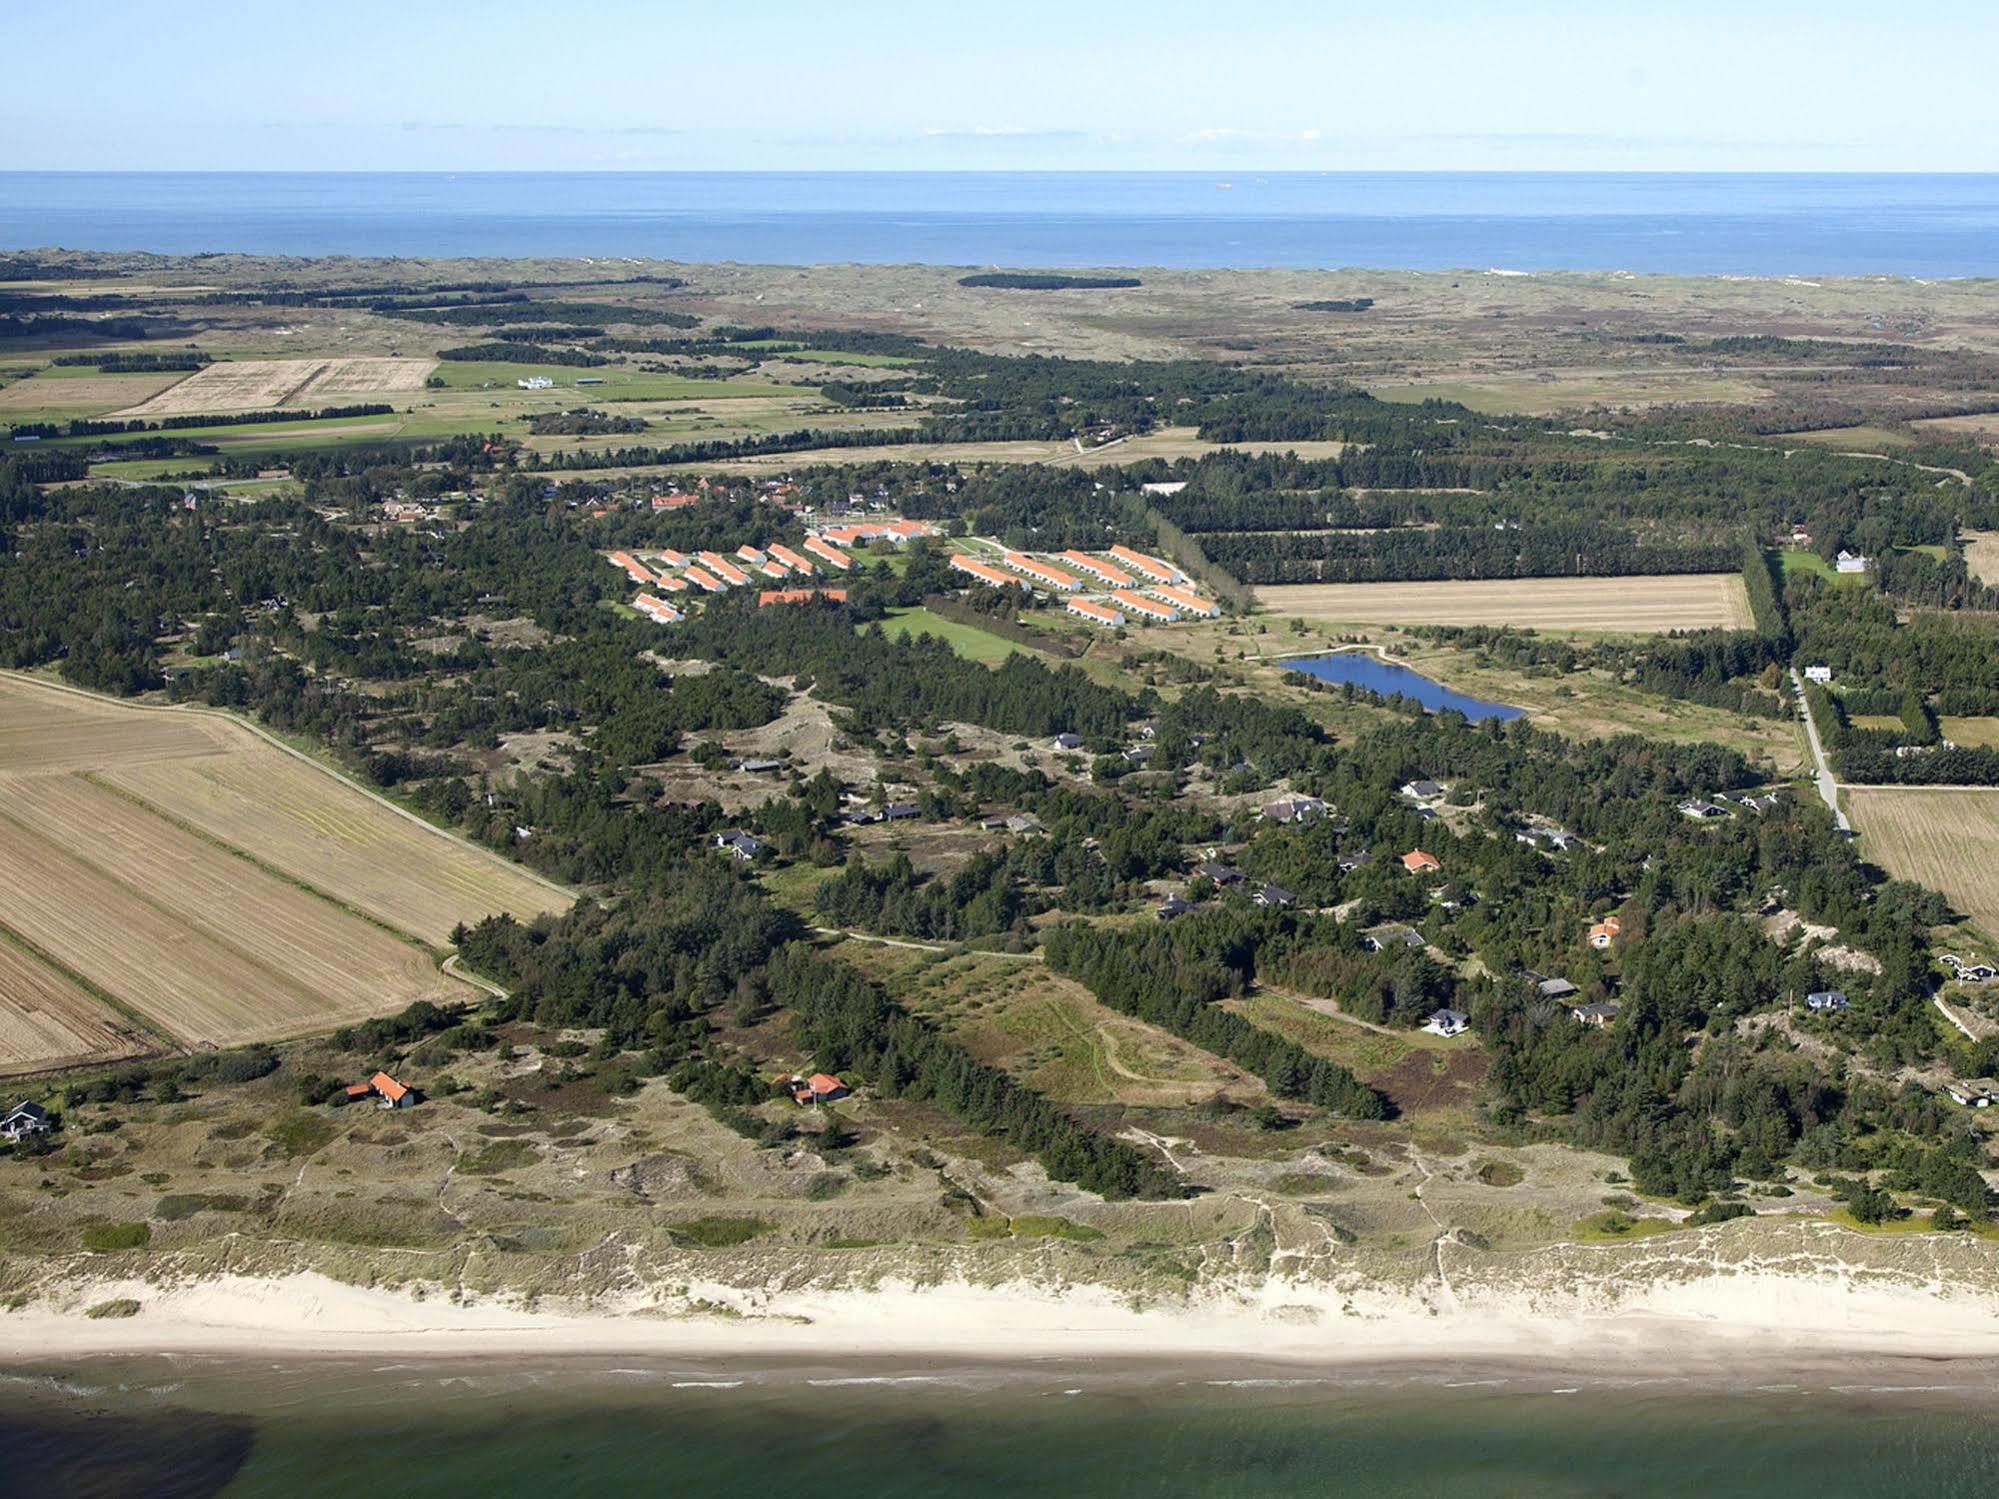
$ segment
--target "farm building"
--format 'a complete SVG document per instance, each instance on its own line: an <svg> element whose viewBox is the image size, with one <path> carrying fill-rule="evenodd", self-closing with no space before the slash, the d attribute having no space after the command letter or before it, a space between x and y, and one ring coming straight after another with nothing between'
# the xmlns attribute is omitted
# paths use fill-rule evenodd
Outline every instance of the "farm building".
<svg viewBox="0 0 1999 1499"><path fill-rule="evenodd" d="M1130 587L1135 581L1131 575L1108 563L1077 550L1068 550L1059 554L1061 560L1085 572L1114 587Z"/></svg>
<svg viewBox="0 0 1999 1499"><path fill-rule="evenodd" d="M1170 606L1145 597L1129 589L1114 589L1111 596L1123 611L1154 622L1171 622L1179 618L1178 611Z"/></svg>
<svg viewBox="0 0 1999 1499"><path fill-rule="evenodd" d="M358 1103L372 1096L377 1099L377 1107L384 1109L399 1109L413 1106L418 1101L414 1090L384 1071L378 1071L367 1081L350 1085L345 1090L345 1099L350 1104Z"/></svg>
<svg viewBox="0 0 1999 1499"><path fill-rule="evenodd" d="M1809 665L1804 668L1804 677L1809 682L1820 684L1829 684L1833 678L1833 673L1831 667L1824 665Z"/></svg>
<svg viewBox="0 0 1999 1499"><path fill-rule="evenodd" d="M1068 611L1090 620L1094 623L1109 627L1121 626L1125 622L1122 614L1109 606L1085 599L1070 599L1066 606Z"/></svg>
<svg viewBox="0 0 1999 1499"><path fill-rule="evenodd" d="M1979 1079L1946 1084L1943 1091L1954 1101L1965 1107L1986 1108L1999 1100L1999 1090L1989 1079Z"/></svg>
<svg viewBox="0 0 1999 1499"><path fill-rule="evenodd" d="M1030 586L1020 579L1011 576L990 565L962 556L953 556L950 561L951 568L967 574L980 581L999 587L1015 587L1026 589Z"/></svg>
<svg viewBox="0 0 1999 1499"><path fill-rule="evenodd" d="M1214 618L1220 615L1220 606L1189 589L1166 585L1161 585L1150 590L1155 596L1191 615L1202 618Z"/></svg>
<svg viewBox="0 0 1999 1499"><path fill-rule="evenodd" d="M804 544L804 549L834 568L843 571L850 569L852 565L852 558L831 543L819 537L809 537Z"/></svg>
<svg viewBox="0 0 1999 1499"><path fill-rule="evenodd" d="M1157 583L1177 584L1184 581L1184 575L1176 568L1161 560L1120 545L1111 547L1108 552L1112 558L1139 574Z"/></svg>
<svg viewBox="0 0 1999 1499"><path fill-rule="evenodd" d="M1002 555L1004 565L1045 585L1061 591L1073 591L1079 587L1079 581L1074 576L1022 553L1009 552Z"/></svg>

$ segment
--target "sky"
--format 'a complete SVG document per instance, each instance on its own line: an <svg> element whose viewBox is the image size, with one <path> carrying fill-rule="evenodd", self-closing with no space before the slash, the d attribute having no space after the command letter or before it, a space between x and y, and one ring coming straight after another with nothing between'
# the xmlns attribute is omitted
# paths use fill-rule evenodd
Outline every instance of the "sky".
<svg viewBox="0 0 1999 1499"><path fill-rule="evenodd" d="M1007 0L1002 5L800 0L540 0L212 1L171 9L135 0L9 0L0 19L13 66L0 101L0 170L1212 170L1999 171L1999 92L1989 81L1999 42L1999 3L1761 0L1429 0L1429 4L1150 0Z"/></svg>

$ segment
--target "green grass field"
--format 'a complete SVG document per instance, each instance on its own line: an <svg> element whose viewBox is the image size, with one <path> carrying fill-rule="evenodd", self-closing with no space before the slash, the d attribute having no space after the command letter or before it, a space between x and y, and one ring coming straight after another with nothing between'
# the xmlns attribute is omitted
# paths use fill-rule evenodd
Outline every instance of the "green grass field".
<svg viewBox="0 0 1999 1499"><path fill-rule="evenodd" d="M995 634L940 617L927 608L892 609L884 623L885 630L896 635L927 634L943 639L959 655L986 665L998 664L1021 647Z"/></svg>

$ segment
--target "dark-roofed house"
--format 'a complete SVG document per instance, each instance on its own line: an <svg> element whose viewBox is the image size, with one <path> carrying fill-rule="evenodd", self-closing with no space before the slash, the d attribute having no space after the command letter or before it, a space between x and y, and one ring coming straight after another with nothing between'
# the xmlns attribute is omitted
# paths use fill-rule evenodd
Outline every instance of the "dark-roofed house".
<svg viewBox="0 0 1999 1499"><path fill-rule="evenodd" d="M1966 1107L1985 1108L1999 1100L1999 1090L1989 1078L1948 1083L1943 1091L1954 1101Z"/></svg>
<svg viewBox="0 0 1999 1499"><path fill-rule="evenodd" d="M1157 919L1163 922L1172 920L1193 910L1193 905L1179 894L1168 894L1154 911Z"/></svg>
<svg viewBox="0 0 1999 1499"><path fill-rule="evenodd" d="M1240 870L1214 861L1208 861L1197 865L1195 872L1198 876L1206 878L1220 886L1228 886L1242 882L1245 877Z"/></svg>
<svg viewBox="0 0 1999 1499"><path fill-rule="evenodd" d="M732 857L743 862L753 861L764 846L762 842L746 831L739 829L732 829L714 834L714 847L729 852Z"/></svg>
<svg viewBox="0 0 1999 1499"><path fill-rule="evenodd" d="M1403 795L1419 801L1431 800L1445 795L1445 788L1436 782L1425 779L1418 779L1404 784L1400 789Z"/></svg>
<svg viewBox="0 0 1999 1499"><path fill-rule="evenodd" d="M1081 736L1072 732L1064 732L1056 735L1051 742L1051 749L1060 752L1074 751L1081 748L1083 742Z"/></svg>
<svg viewBox="0 0 1999 1499"><path fill-rule="evenodd" d="M1252 901L1259 906L1275 908L1283 908L1296 904L1297 896L1292 892L1273 884L1264 884L1252 894Z"/></svg>
<svg viewBox="0 0 1999 1499"><path fill-rule="evenodd" d="M1619 1002L1611 1001L1601 1003L1572 1007L1571 1014L1578 1023L1598 1028L1604 1027L1613 1022L1621 1009Z"/></svg>
<svg viewBox="0 0 1999 1499"><path fill-rule="evenodd" d="M1808 1009L1817 1012L1827 1013L1843 1011L1850 1007L1848 997L1843 991L1815 991L1807 994L1806 1003Z"/></svg>
<svg viewBox="0 0 1999 1499"><path fill-rule="evenodd" d="M758 757L748 757L738 759L732 762L732 769L742 772L758 774L782 771L788 767L788 762L782 759Z"/></svg>
<svg viewBox="0 0 1999 1499"><path fill-rule="evenodd" d="M32 1136L45 1135L52 1131L53 1123L47 1111L37 1104L24 1101L0 1118L0 1135L16 1144Z"/></svg>
<svg viewBox="0 0 1999 1499"><path fill-rule="evenodd" d="M1536 987L1541 997L1549 999L1562 999L1578 993L1578 986L1564 978L1556 977L1541 980Z"/></svg>
<svg viewBox="0 0 1999 1499"><path fill-rule="evenodd" d="M1465 1013L1442 1007L1430 1015L1421 1028L1426 1032L1440 1036L1449 1037L1461 1034L1468 1028L1469 1018Z"/></svg>
<svg viewBox="0 0 1999 1499"><path fill-rule="evenodd" d="M1311 797L1292 796L1265 803L1260 809L1260 815L1265 820L1286 824L1312 822L1325 813L1326 805L1323 800Z"/></svg>

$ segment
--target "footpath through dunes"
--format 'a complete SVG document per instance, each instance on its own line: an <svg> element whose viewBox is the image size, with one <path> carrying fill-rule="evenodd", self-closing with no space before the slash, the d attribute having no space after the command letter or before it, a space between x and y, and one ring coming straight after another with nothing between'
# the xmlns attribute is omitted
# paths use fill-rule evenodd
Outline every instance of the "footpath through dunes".
<svg viewBox="0 0 1999 1499"><path fill-rule="evenodd" d="M1609 633L1651 633L1708 628L1753 628L1745 585L1739 573L1636 576L1271 585L1256 585L1256 596L1270 613L1316 621L1381 625L1477 625Z"/></svg>
<svg viewBox="0 0 1999 1499"><path fill-rule="evenodd" d="M436 952L454 925L504 910L522 919L570 905L572 893L427 825L219 713L129 705L13 675L0 675L0 956L0 1075L115 1059L168 1045L224 1045L325 1029L427 999L440 1004L474 997L467 982L439 970Z"/></svg>

